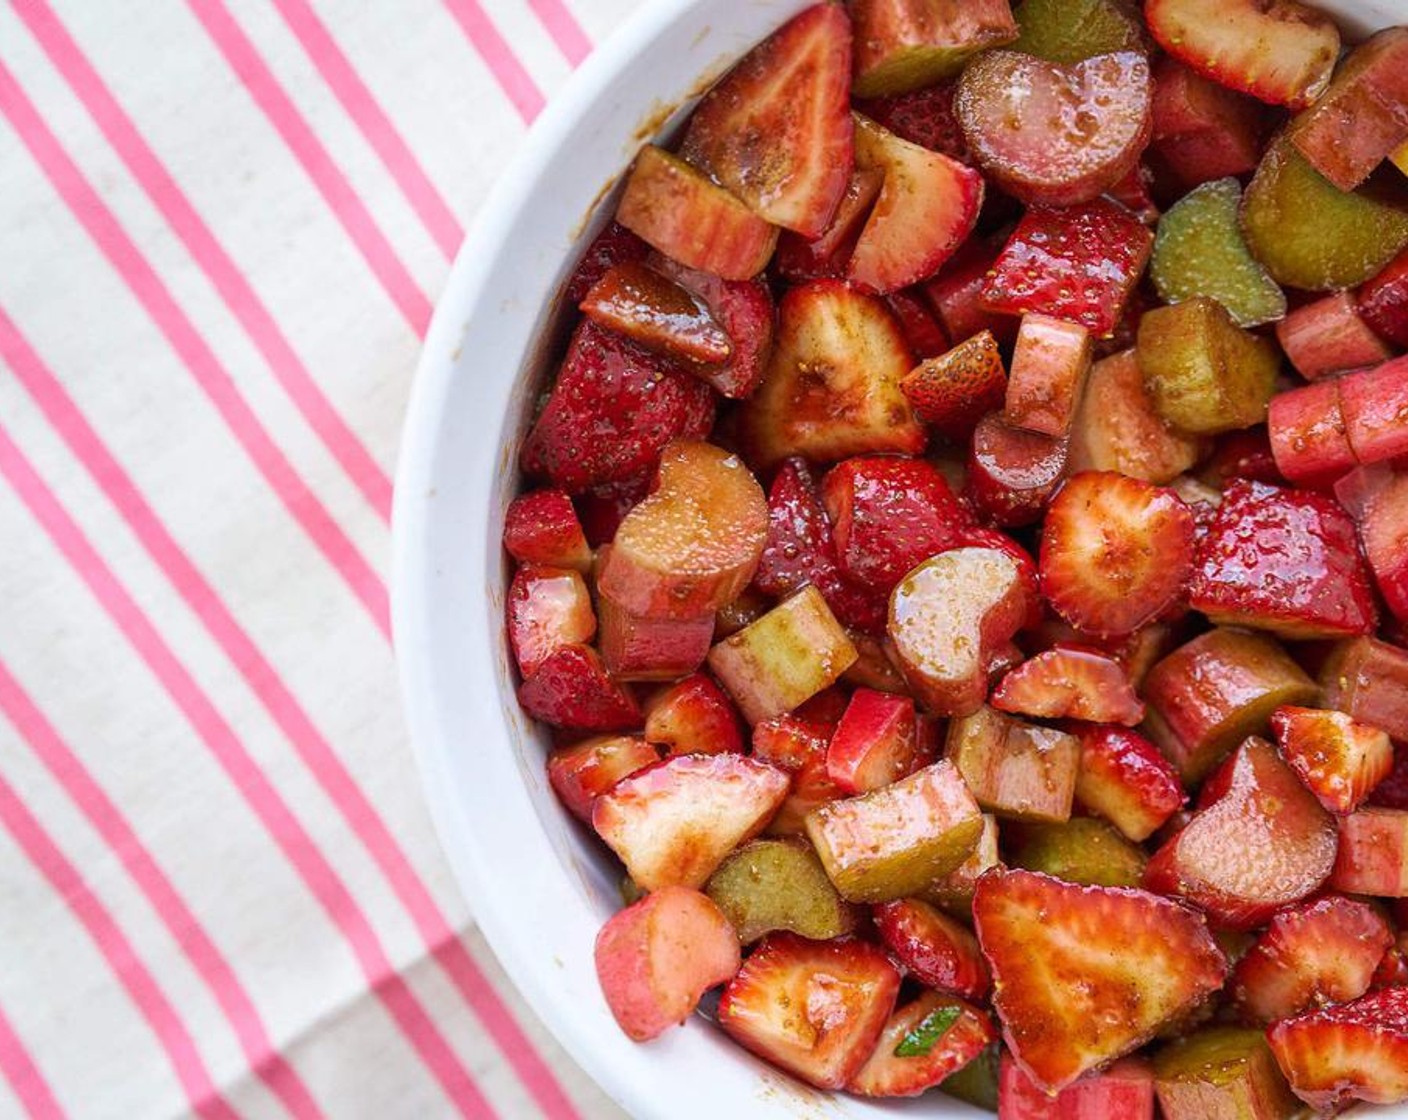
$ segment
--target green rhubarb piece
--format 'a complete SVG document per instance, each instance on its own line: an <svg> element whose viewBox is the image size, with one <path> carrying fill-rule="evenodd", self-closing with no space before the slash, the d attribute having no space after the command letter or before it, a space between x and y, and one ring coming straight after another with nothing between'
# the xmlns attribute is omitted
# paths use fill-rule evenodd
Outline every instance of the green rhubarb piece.
<svg viewBox="0 0 1408 1120"><path fill-rule="evenodd" d="M1012 12L1020 29L1020 36L1011 48L1058 64L1074 64L1097 55L1125 51L1141 51L1146 48L1138 15L1131 7L1116 0L1025 0Z"/></svg>
<svg viewBox="0 0 1408 1120"><path fill-rule="evenodd" d="M1242 200L1241 223L1248 247L1279 284L1313 291L1352 288L1378 273L1408 242L1408 184L1395 169L1379 170L1363 187L1344 193L1315 171L1290 143L1281 138L1269 146Z"/></svg>
<svg viewBox="0 0 1408 1120"><path fill-rule="evenodd" d="M1288 1120L1307 1115L1308 1109L1292 1094L1261 1031L1231 1027L1212 1027L1180 1039L1158 1053L1154 1060L1155 1088L1165 1120Z"/></svg>
<svg viewBox="0 0 1408 1120"><path fill-rule="evenodd" d="M741 942L748 945L772 930L787 930L813 940L829 940L853 931L856 920L856 911L841 899L815 854L805 842L765 839L748 843L729 856L709 880L704 890L734 926Z"/></svg>
<svg viewBox="0 0 1408 1120"><path fill-rule="evenodd" d="M1264 421L1280 364L1279 353L1274 343L1239 329L1221 303L1204 296L1196 296L1181 303L1147 311L1138 327L1137 360L1156 411L1167 423L1187 433L1210 435L1248 427Z"/></svg>
<svg viewBox="0 0 1408 1120"><path fill-rule="evenodd" d="M986 1111L996 1113L998 1109L998 1092L1000 1072L1001 1049L1000 1044L995 1043L979 1053L974 1059L942 1081L939 1088L942 1092Z"/></svg>
<svg viewBox="0 0 1408 1120"><path fill-rule="evenodd" d="M1239 181L1231 177L1199 185L1169 209L1160 219L1150 265L1151 276L1162 300L1173 305L1198 296L1210 297L1222 305L1240 327L1252 327L1284 318L1287 307L1285 295L1246 246L1237 217L1242 195Z"/></svg>
<svg viewBox="0 0 1408 1120"><path fill-rule="evenodd" d="M1009 861L1011 866L1042 873L1073 883L1088 886L1117 887L1139 887L1147 860L1142 850L1127 840L1110 824L1091 818L1073 818L1063 823L1025 825Z"/></svg>

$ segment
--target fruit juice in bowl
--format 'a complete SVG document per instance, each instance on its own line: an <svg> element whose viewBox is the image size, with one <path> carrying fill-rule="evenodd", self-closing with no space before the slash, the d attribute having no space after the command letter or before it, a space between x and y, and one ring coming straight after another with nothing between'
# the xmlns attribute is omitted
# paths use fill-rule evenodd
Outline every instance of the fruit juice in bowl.
<svg viewBox="0 0 1408 1120"><path fill-rule="evenodd" d="M883 1115L897 1106L938 1114L1287 1117L1408 1101L1408 479L1408 175L1408 33L1374 5L1023 0L861 0L723 12L706 3L662 5L590 64L496 195L438 313L414 401L398 501L398 632L414 734L451 859L508 970L578 1059L635 1115ZM669 101L720 59L735 65L648 145L633 137L622 90ZM596 181L621 177L582 245L575 225Z"/></svg>

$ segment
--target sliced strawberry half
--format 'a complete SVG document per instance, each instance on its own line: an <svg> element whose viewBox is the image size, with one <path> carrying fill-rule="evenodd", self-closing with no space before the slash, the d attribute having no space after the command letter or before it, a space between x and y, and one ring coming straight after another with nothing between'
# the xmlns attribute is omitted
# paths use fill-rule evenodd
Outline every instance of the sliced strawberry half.
<svg viewBox="0 0 1408 1120"><path fill-rule="evenodd" d="M887 594L906 573L928 558L959 544L972 521L937 467L925 460L893 457L857 457L840 463L824 477L821 488L822 499L833 524L840 569L849 579Z"/></svg>
<svg viewBox="0 0 1408 1120"><path fill-rule="evenodd" d="M1028 210L989 271L981 292L981 301L990 310L1015 314L1035 312L1079 323L1098 338L1111 335L1152 251L1153 235L1136 217L1111 200L1100 198L1082 205L1059 209L1036 208Z"/></svg>
<svg viewBox="0 0 1408 1120"><path fill-rule="evenodd" d="M843 1089L858 1073L875 1048L894 1007L901 977L879 947L849 938L816 943L786 932L770 934L726 987L718 1008L718 1023L736 1041L760 1057L821 1089Z"/></svg>
<svg viewBox="0 0 1408 1120"><path fill-rule="evenodd" d="M1408 987L1382 989L1349 1004L1314 1011L1273 1025L1267 1036L1273 1051L1295 1094L1317 1109L1331 1113L1356 1100L1391 1105L1408 1099Z"/></svg>
<svg viewBox="0 0 1408 1120"><path fill-rule="evenodd" d="M913 1097L936 1085L975 1059L997 1038L990 1016L960 999L928 991L892 1014L870 1058L846 1087L849 1092L868 1097Z"/></svg>
<svg viewBox="0 0 1408 1120"><path fill-rule="evenodd" d="M1256 928L1282 907L1306 898L1325 882L1334 866L1337 846L1335 822L1265 740L1250 737L1205 784L1199 804L1202 810L1155 854L1146 871L1144 884L1151 889L1181 896L1201 907L1226 927L1243 930Z"/></svg>
<svg viewBox="0 0 1408 1120"><path fill-rule="evenodd" d="M858 111L902 139L968 164L973 162L952 106L957 84L954 78L906 94L857 102Z"/></svg>
<svg viewBox="0 0 1408 1120"><path fill-rule="evenodd" d="M1003 711L1050 719L1068 718L1097 723L1115 723L1133 727L1143 719L1144 707L1131 685L1123 668L1112 658L1095 650L1066 646L1043 651L1007 673L991 695L991 706Z"/></svg>
<svg viewBox="0 0 1408 1120"><path fill-rule="evenodd" d="M984 198L983 178L978 172L949 157L904 140L865 118L857 116L854 129L857 166L880 171L885 176L882 188L851 256L848 272L850 280L864 290L881 293L892 292L933 275L971 233L977 221Z"/></svg>
<svg viewBox="0 0 1408 1120"><path fill-rule="evenodd" d="M1110 726L1084 725L1075 730L1081 746L1080 768L1075 793L1076 802L1085 809L1110 821L1128 838L1137 842L1147 839L1187 802L1187 796L1176 771L1154 745L1136 731Z"/></svg>
<svg viewBox="0 0 1408 1120"><path fill-rule="evenodd" d="M1388 922L1367 903L1335 895L1282 912L1273 918L1266 930L1236 965L1230 983L1230 992L1237 1007L1250 1022L1265 1023L1295 1015L1310 1008L1355 1000L1368 991L1377 966L1395 940Z"/></svg>
<svg viewBox="0 0 1408 1120"><path fill-rule="evenodd" d="M586 320L576 330L554 387L523 447L522 464L526 474L549 477L555 485L573 494L601 484L630 479L652 470L663 447L677 437L704 439L714 424L714 396L708 386L612 331Z"/></svg>
<svg viewBox="0 0 1408 1120"><path fill-rule="evenodd" d="M1164 50L1206 77L1266 102L1298 108L1307 105L1328 87L1340 48L1339 32L1333 20L1319 10L1293 0L1147 0L1144 13L1150 33Z"/></svg>
<svg viewBox="0 0 1408 1120"><path fill-rule="evenodd" d="M597 797L607 792L622 779L659 761L659 755L655 747L639 736L615 735L594 737L553 751L548 757L547 768L550 784L564 805L578 818L590 824L593 805Z"/></svg>
<svg viewBox="0 0 1408 1120"><path fill-rule="evenodd" d="M742 724L736 709L718 684L706 674L696 673L655 693L645 703L645 737L650 742L664 747L670 755L698 754L743 753L744 744Z"/></svg>
<svg viewBox="0 0 1408 1120"><path fill-rule="evenodd" d="M1273 713L1271 723L1283 757L1327 809L1338 814L1352 813L1392 771L1394 759L1393 747L1387 732L1355 722L1343 712L1287 706Z"/></svg>
<svg viewBox="0 0 1408 1120"><path fill-rule="evenodd" d="M902 899L878 905L873 912L876 928L881 938L910 976L927 987L976 1000L983 1000L991 987L991 974L974 935L959 923L920 899Z"/></svg>
<svg viewBox="0 0 1408 1120"><path fill-rule="evenodd" d="M510 646L522 676L528 677L556 650L568 645L590 642L596 630L596 619L586 583L578 571L535 565L523 565L518 569L510 585L507 607L507 624Z"/></svg>
<svg viewBox="0 0 1408 1120"><path fill-rule="evenodd" d="M756 760L733 754L689 755L671 758L625 779L593 804L592 825L605 842L620 856L635 883L646 891L670 884L699 888L734 847L761 832L786 797L791 782L786 772Z"/></svg>
<svg viewBox="0 0 1408 1120"><path fill-rule="evenodd" d="M820 235L830 221L845 190L854 159L852 122L849 106L852 40L850 20L841 6L823 2L802 12L746 55L702 100L691 117L681 154L743 200L766 220L812 238Z"/></svg>
<svg viewBox="0 0 1408 1120"><path fill-rule="evenodd" d="M1008 1046L1029 1075L1050 1093L1058 1093L1087 1072L1136 1050L1166 1024L1186 1014L1222 985L1227 966L1201 915L1174 902L1137 889L1076 886L1038 873L1011 870L989 873L979 881L973 904L976 933L995 977L994 1002Z"/></svg>
<svg viewBox="0 0 1408 1120"><path fill-rule="evenodd" d="M519 687L517 699L527 714L552 726L586 732L608 732L634 729L641 725L642 716L635 698L620 684L609 677L597 652L588 645L572 644L558 648L543 659Z"/></svg>
<svg viewBox="0 0 1408 1120"><path fill-rule="evenodd" d="M592 555L579 520L569 496L561 490L538 490L520 495L510 505L506 512L503 538L505 549L519 562L574 569L584 574L591 568Z"/></svg>
<svg viewBox="0 0 1408 1120"><path fill-rule="evenodd" d="M768 834L792 836L804 834L806 816L816 807L847 796L830 778L826 764L828 744L835 730L834 723L802 716L794 713L776 717L756 725L752 732L752 756L792 775L792 786L785 801L767 828Z"/></svg>
<svg viewBox="0 0 1408 1120"><path fill-rule="evenodd" d="M1111 472L1083 472L1068 480L1049 506L1041 540L1040 567L1043 591L1055 611L1078 629L1100 636L1128 635L1175 604L1186 583L1193 560L1194 519L1186 504L1171 490Z"/></svg>

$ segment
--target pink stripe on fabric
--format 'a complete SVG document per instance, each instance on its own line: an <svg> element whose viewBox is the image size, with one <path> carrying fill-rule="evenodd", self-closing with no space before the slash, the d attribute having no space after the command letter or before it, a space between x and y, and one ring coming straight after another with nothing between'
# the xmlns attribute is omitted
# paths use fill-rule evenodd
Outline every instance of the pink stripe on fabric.
<svg viewBox="0 0 1408 1120"><path fill-rule="evenodd" d="M241 446L289 512L362 603L383 635L390 637L389 600L384 583L276 445L223 366L147 260L51 132L8 68L0 61L0 108L56 191L115 269L210 399Z"/></svg>
<svg viewBox="0 0 1408 1120"><path fill-rule="evenodd" d="M306 0L274 0L280 14L330 89L376 154L446 258L452 261L464 237L464 230L414 154L378 101Z"/></svg>
<svg viewBox="0 0 1408 1120"><path fill-rule="evenodd" d="M0 708L37 757L119 859L212 994L234 1030L251 1068L298 1120L318 1120L323 1114L298 1074L276 1050L248 994L229 963L124 816L40 710L4 662L0 660Z"/></svg>
<svg viewBox="0 0 1408 1120"><path fill-rule="evenodd" d="M32 1120L65 1120L66 1115L55 1097L51 1088L34 1062L4 1011L0 1007L0 1072L6 1079L23 1109Z"/></svg>
<svg viewBox="0 0 1408 1120"><path fill-rule="evenodd" d="M84 928L156 1036L185 1091L193 1109L208 1120L238 1120L238 1116L219 1092L189 1031L119 925L6 780L0 774L0 820L55 893L67 905Z"/></svg>
<svg viewBox="0 0 1408 1120"><path fill-rule="evenodd" d="M566 60L575 68L590 54L592 44L585 32L563 0L528 0L529 5L554 41Z"/></svg>
<svg viewBox="0 0 1408 1120"><path fill-rule="evenodd" d="M324 394L247 278L218 240L45 0L22 0L15 9L139 184L158 209L251 339L302 416L370 505L389 524L393 486L388 476Z"/></svg>
<svg viewBox="0 0 1408 1120"><path fill-rule="evenodd" d="M424 337L433 308L360 198L221 0L187 0L187 5L304 170L384 288L418 336Z"/></svg>
<svg viewBox="0 0 1408 1120"><path fill-rule="evenodd" d="M386 877L427 944L549 1120L576 1120L577 1113L555 1077L455 932L376 809L272 665L177 542L63 387L0 307L0 355L61 437L120 513L155 562L240 673Z"/></svg>
<svg viewBox="0 0 1408 1120"><path fill-rule="evenodd" d="M4 427L0 425L0 471L189 722L347 942L372 989L462 1116L476 1120L496 1115L421 1003L394 969L363 910L265 774L214 705L34 469Z"/></svg>
<svg viewBox="0 0 1408 1120"><path fill-rule="evenodd" d="M445 6L457 23L473 48L485 63L526 124L530 123L539 115L545 104L544 95L477 0L444 0Z"/></svg>

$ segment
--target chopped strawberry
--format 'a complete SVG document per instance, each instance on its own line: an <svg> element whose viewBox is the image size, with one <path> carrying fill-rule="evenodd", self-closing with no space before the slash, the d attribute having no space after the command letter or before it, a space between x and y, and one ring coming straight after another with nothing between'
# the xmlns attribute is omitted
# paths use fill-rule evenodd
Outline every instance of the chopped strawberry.
<svg viewBox="0 0 1408 1120"><path fill-rule="evenodd" d="M1144 164L1136 164L1124 177L1107 189L1106 194L1130 212L1146 225L1154 225L1160 217L1159 210L1151 195L1153 174Z"/></svg>
<svg viewBox="0 0 1408 1120"><path fill-rule="evenodd" d="M529 715L553 726L588 732L607 732L639 728L643 719L633 695L608 676L596 651L586 645L566 645L549 654L522 683L518 690L519 703Z"/></svg>
<svg viewBox="0 0 1408 1120"><path fill-rule="evenodd" d="M1287 483L1276 465L1267 430L1259 426L1223 434L1218 440L1201 473L1204 480L1221 491L1231 480L1239 478L1283 487Z"/></svg>
<svg viewBox="0 0 1408 1120"><path fill-rule="evenodd" d="M1009 343L1015 336L1018 321L1012 315L989 311L982 301L981 294L997 256L997 249L986 240L975 236L965 242L935 278L924 283L922 287L951 339L957 342L970 338L984 330L990 331L999 343Z"/></svg>
<svg viewBox="0 0 1408 1120"><path fill-rule="evenodd" d="M743 730L737 711L719 686L707 674L697 673L662 689L647 700L644 706L645 715L644 734L649 743L661 745L670 755L695 754L744 753Z"/></svg>
<svg viewBox="0 0 1408 1120"><path fill-rule="evenodd" d="M1098 723L1117 723L1132 727L1143 720L1144 708L1120 664L1103 653L1087 648L1067 646L1047 650L1024 662L1006 674L991 694L991 706L1003 711L1048 719L1068 718Z"/></svg>
<svg viewBox="0 0 1408 1120"><path fill-rule="evenodd" d="M1098 338L1111 333L1150 256L1154 235L1124 208L1105 198L1064 209L1029 209L992 266L981 293L982 302L991 310L1017 314L1035 312L1079 323Z"/></svg>
<svg viewBox="0 0 1408 1120"><path fill-rule="evenodd" d="M690 268L712 273L729 280L748 280L761 272L772 258L779 231L733 196L682 160L660 148L649 145L641 150L632 166L617 207L616 221L639 235L656 250Z"/></svg>
<svg viewBox="0 0 1408 1120"><path fill-rule="evenodd" d="M787 459L777 471L769 495L769 527L767 541L755 578L758 588L773 596L788 596L808 583L815 585L842 624L871 634L883 631L887 603L884 594L854 583L843 575L838 564L833 529L804 460L797 458Z"/></svg>
<svg viewBox="0 0 1408 1120"><path fill-rule="evenodd" d="M1147 1060L1140 1058L1123 1058L1108 1069L1082 1078L1053 1097L1027 1074L1010 1054L1004 1053L1001 1060L998 1120L1154 1120L1154 1073Z"/></svg>
<svg viewBox="0 0 1408 1120"><path fill-rule="evenodd" d="M1350 1004L1316 1010L1273 1025L1267 1038L1296 1095L1320 1111L1335 1111L1355 1100L1392 1105L1408 1099L1408 988L1399 987L1376 991Z"/></svg>
<svg viewBox="0 0 1408 1120"><path fill-rule="evenodd" d="M637 234L611 220L595 238L583 253L562 295L563 302L570 306L578 306L593 286L612 268L624 262L644 260L651 249Z"/></svg>
<svg viewBox="0 0 1408 1120"><path fill-rule="evenodd" d="M814 943L790 933L774 933L762 943L726 987L717 1012L718 1023L736 1041L759 1056L821 1089L842 1089L855 1077L875 1048L894 1007L901 978L880 949L865 942L847 939Z"/></svg>
<svg viewBox="0 0 1408 1120"><path fill-rule="evenodd" d="M700 888L732 849L762 831L786 796L791 782L785 772L759 761L734 754L684 755L666 760L626 778L596 800L591 817L594 829L622 860L635 884L648 891L668 884Z"/></svg>
<svg viewBox="0 0 1408 1120"><path fill-rule="evenodd" d="M590 824L592 807L597 797L607 792L624 778L660 760L654 746L639 736L614 735L593 737L570 746L554 750L548 757L547 767L550 784L564 805L578 818Z"/></svg>
<svg viewBox="0 0 1408 1120"><path fill-rule="evenodd" d="M719 363L728 359L732 349L729 337L707 308L689 292L642 262L628 261L614 266L589 291L580 304L583 313L601 325L624 334L648 350L684 360L703 363Z"/></svg>
<svg viewBox="0 0 1408 1120"><path fill-rule="evenodd" d="M576 330L556 383L523 448L522 463L527 474L551 478L554 484L574 494L594 486L629 479L651 470L664 446L675 438L704 438L714 423L714 399L710 388L624 338L586 320Z"/></svg>
<svg viewBox="0 0 1408 1120"><path fill-rule="evenodd" d="M706 95L693 113L683 141L682 154L770 222L814 238L828 225L846 188L853 161L853 132L849 104L852 40L850 20L841 6L822 2L802 12L750 52Z"/></svg>
<svg viewBox="0 0 1408 1120"><path fill-rule="evenodd" d="M1333 19L1318 10L1295 0L1147 0L1144 13L1150 33L1164 50L1206 77L1265 102L1298 108L1307 105L1327 88L1340 48L1340 37Z"/></svg>
<svg viewBox="0 0 1408 1120"><path fill-rule="evenodd" d="M1076 802L1085 809L1110 821L1128 838L1137 842L1145 840L1187 802L1187 796L1175 770L1152 743L1134 731L1110 726L1082 725L1075 730L1081 746L1081 759L1075 794Z"/></svg>
<svg viewBox="0 0 1408 1120"><path fill-rule="evenodd" d="M914 701L908 697L861 688L853 694L827 749L827 772L835 784L848 795L866 792L888 785L906 776L922 765L917 734Z"/></svg>
<svg viewBox="0 0 1408 1120"><path fill-rule="evenodd" d="M832 219L820 235L810 239L790 230L783 230L773 265L780 276L793 283L824 278L843 279L862 228L884 184L885 177L882 169L856 167L852 172L843 195Z"/></svg>
<svg viewBox="0 0 1408 1120"><path fill-rule="evenodd" d="M887 594L902 577L927 558L957 545L970 520L938 469L927 460L890 457L849 458L832 469L822 481L821 497L833 524L839 564L845 577Z"/></svg>
<svg viewBox="0 0 1408 1120"><path fill-rule="evenodd" d="M972 714L950 721L945 752L962 775L979 805L1003 818L1061 823L1070 817L1080 757L1079 742L1072 736L1059 730L1026 722L983 706Z"/></svg>
<svg viewBox="0 0 1408 1120"><path fill-rule="evenodd" d="M924 430L915 418L898 384L915 365L901 328L883 302L831 279L791 287L781 301L775 347L764 381L740 412L740 435L754 465L765 469L796 453L816 462L829 462L860 454L891 452L918 454L926 443Z"/></svg>
<svg viewBox="0 0 1408 1120"><path fill-rule="evenodd" d="M1223 501L1207 533L1198 544L1189 592L1190 605L1219 624L1258 627L1286 637L1303 639L1345 637L1372 632L1378 620L1368 572L1359 552L1353 522L1336 503L1322 495L1236 479L1224 490Z"/></svg>
<svg viewBox="0 0 1408 1120"><path fill-rule="evenodd" d="M635 1041L647 1041L682 1023L695 1008L704 992L733 978L740 966L739 945L735 932L717 906L705 895L685 887L663 886L611 918L601 930L595 943L594 960L603 995L622 1030Z"/></svg>
<svg viewBox="0 0 1408 1120"><path fill-rule="evenodd" d="M506 512L503 537L505 549L520 563L574 569L584 574L590 570L592 559L591 551L569 496L561 490L539 490L523 494L513 500Z"/></svg>
<svg viewBox="0 0 1408 1120"><path fill-rule="evenodd" d="M949 341L943 327L918 288L909 288L891 293L885 297L885 302L900 325L914 355L922 361L942 354L949 349Z"/></svg>
<svg viewBox="0 0 1408 1120"><path fill-rule="evenodd" d="M557 649L573 644L590 642L596 631L596 619L586 584L578 571L535 565L524 565L518 569L510 585L507 608L507 622L510 645L521 674L528 677Z"/></svg>
<svg viewBox="0 0 1408 1120"><path fill-rule="evenodd" d="M610 543L627 513L649 493L654 474L653 469L646 473L593 487L573 497L573 503L589 545L596 548Z"/></svg>
<svg viewBox="0 0 1408 1120"><path fill-rule="evenodd" d="M860 112L903 139L971 165L972 160L953 108L956 79L950 79L905 94L857 102L857 107Z"/></svg>
<svg viewBox="0 0 1408 1120"><path fill-rule="evenodd" d="M834 724L789 713L757 724L752 731L752 756L792 774L792 786L787 798L766 830L772 835L802 835L805 830L805 817L817 806L843 798L845 794L831 779L826 764L828 745L835 728Z"/></svg>
<svg viewBox="0 0 1408 1120"><path fill-rule="evenodd" d="M1047 1092L1060 1092L1085 1073L1137 1049L1166 1024L1179 1019L1222 985L1227 963L1213 941L1202 916L1174 902L1134 889L1075 886L1038 873L1011 870L987 874L979 882L972 906L977 934L996 981L994 1002L1007 1044L1025 1071Z"/></svg>
<svg viewBox="0 0 1408 1120"><path fill-rule="evenodd" d="M669 258L656 254L651 259L651 267L672 280L704 305L728 337L730 352L724 361L713 365L691 367L691 371L725 397L742 400L752 394L763 377L771 350L774 325L774 304L765 280L726 280L710 273L688 268Z"/></svg>
<svg viewBox="0 0 1408 1120"><path fill-rule="evenodd" d="M1131 51L1102 54L1067 66L1016 51L996 50L983 53L963 70L953 104L967 143L983 170L1002 189L1028 205L1071 206L1092 201L1131 172L1150 137L1152 86L1148 61L1142 53Z"/></svg>
<svg viewBox="0 0 1408 1120"><path fill-rule="evenodd" d="M982 516L1001 526L1014 527L1030 524L1040 518L1043 508L1066 474L1069 458L1069 442L1012 426L1001 413L994 412L982 417L974 431L968 457L968 495Z"/></svg>
<svg viewBox="0 0 1408 1120"><path fill-rule="evenodd" d="M1149 889L1179 895L1200 906L1223 925L1244 931L1262 924L1279 908L1306 898L1326 881L1335 863L1336 837L1334 821L1265 740L1252 737L1245 741L1204 788L1199 813L1154 855L1144 880Z"/></svg>
<svg viewBox="0 0 1408 1120"><path fill-rule="evenodd" d="M996 1038L996 1032L987 1013L956 998L928 991L892 1014L870 1058L847 1086L848 1091L866 1097L913 1097L936 1085L978 1057Z"/></svg>
<svg viewBox="0 0 1408 1120"><path fill-rule="evenodd" d="M1134 349L1124 349L1095 363L1088 373L1084 395L1075 416L1070 443L1070 468L1072 472L1091 470L1114 471L1163 486L1194 466L1203 453L1202 439L1173 430L1159 415L1146 386Z"/></svg>
<svg viewBox="0 0 1408 1120"><path fill-rule="evenodd" d="M882 171L885 182L852 254L847 275L861 290L889 293L932 276L972 232L984 201L983 176L956 160L904 140L859 115L855 123L855 147L857 166Z"/></svg>
<svg viewBox="0 0 1408 1120"><path fill-rule="evenodd" d="M1230 981L1230 991L1237 1008L1250 1023L1270 1023L1325 1004L1350 1002L1368 992L1375 969L1394 940L1389 924L1369 904L1335 894L1277 914L1249 951L1238 961Z"/></svg>
<svg viewBox="0 0 1408 1120"><path fill-rule="evenodd" d="M1270 720L1283 757L1329 812L1351 814L1391 772L1394 759L1392 744L1386 732L1357 723L1342 712L1288 706L1277 709Z"/></svg>
<svg viewBox="0 0 1408 1120"><path fill-rule="evenodd" d="M1340 819L1337 855L1329 882L1332 888L1350 893L1408 899L1408 810L1370 806Z"/></svg>
<svg viewBox="0 0 1408 1120"><path fill-rule="evenodd" d="M996 341L991 331L983 330L938 356L924 361L901 381L901 387L918 417L948 438L959 441L968 439L984 414L1001 408L1006 394L1007 377Z"/></svg>
<svg viewBox="0 0 1408 1120"><path fill-rule="evenodd" d="M1111 472L1084 472L1069 479L1049 506L1039 551L1042 588L1054 610L1074 626L1089 633L1108 636L1131 633L1173 605L1183 591L1192 564L1194 521L1188 507L1170 490Z"/></svg>
<svg viewBox="0 0 1408 1120"><path fill-rule="evenodd" d="M1361 287L1356 298L1359 312L1371 328L1384 338L1400 347L1408 347L1408 249L1396 255L1380 272Z"/></svg>
<svg viewBox="0 0 1408 1120"><path fill-rule="evenodd" d="M927 903L917 899L902 899L878 905L873 911L876 928L882 940L910 976L927 987L975 1000L983 1000L991 987L991 976L976 939L965 927Z"/></svg>

